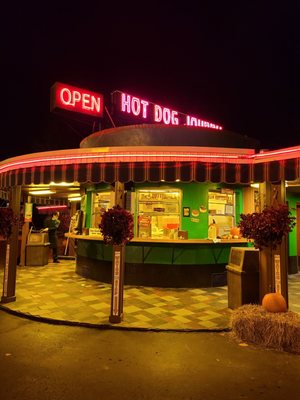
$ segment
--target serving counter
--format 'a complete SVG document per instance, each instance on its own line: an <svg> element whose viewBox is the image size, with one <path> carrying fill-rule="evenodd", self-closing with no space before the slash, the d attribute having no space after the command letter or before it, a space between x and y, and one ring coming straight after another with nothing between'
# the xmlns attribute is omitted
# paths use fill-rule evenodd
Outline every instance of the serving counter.
<svg viewBox="0 0 300 400"><path fill-rule="evenodd" d="M248 241L244 239L221 240L217 241L207 240L165 240L143 239L134 239L125 246L125 284L143 286L166 287L200 287L221 286L226 284L226 266L228 262L231 246L248 246ZM76 235L67 232L65 236L76 240L76 272L83 277L107 283L111 283L112 267L112 246L104 244L100 236Z"/></svg>

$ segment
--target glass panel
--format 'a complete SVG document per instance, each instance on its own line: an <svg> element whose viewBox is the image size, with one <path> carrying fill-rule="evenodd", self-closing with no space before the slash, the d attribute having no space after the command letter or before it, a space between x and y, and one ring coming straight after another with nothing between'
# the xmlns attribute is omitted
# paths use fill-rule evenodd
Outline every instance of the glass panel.
<svg viewBox="0 0 300 400"><path fill-rule="evenodd" d="M209 227L216 223L216 236L222 238L226 238L230 236L230 232L231 228L235 226L235 195L233 191L227 189L223 189L224 191L221 190L217 191L209 191L208 199L209 217Z"/></svg>
<svg viewBox="0 0 300 400"><path fill-rule="evenodd" d="M138 237L141 238L164 239L178 239L178 229L180 229L181 192L179 189L145 189L137 192L138 229Z"/></svg>
<svg viewBox="0 0 300 400"><path fill-rule="evenodd" d="M114 192L95 192L92 196L92 206L91 227L94 228L99 228L99 225L101 221L102 214L110 208L112 207L114 199Z"/></svg>

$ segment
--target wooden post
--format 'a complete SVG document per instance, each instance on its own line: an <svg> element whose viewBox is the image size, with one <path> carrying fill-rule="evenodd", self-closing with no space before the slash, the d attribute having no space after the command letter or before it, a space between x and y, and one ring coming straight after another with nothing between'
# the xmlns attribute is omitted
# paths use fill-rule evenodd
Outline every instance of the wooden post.
<svg viewBox="0 0 300 400"><path fill-rule="evenodd" d="M260 302L262 299L266 293L275 292L276 288L282 294L288 306L288 250L286 238L283 238L282 244L274 250L268 249L263 249L260 253L260 270L259 274L260 296ZM266 206L276 205L274 203L282 204L286 204L285 187L285 182L283 181L277 184L266 183L260 184L260 197L262 201L261 207L262 209ZM277 270L275 271L275 261ZM279 276L281 280L278 280ZM278 286L278 285L280 285L280 290Z"/></svg>
<svg viewBox="0 0 300 400"><path fill-rule="evenodd" d="M25 266L26 264L26 248L27 240L29 232L29 226L31 221L26 221L26 218L22 227L21 243L20 256L20 260L19 265L21 266ZM31 196L28 196L27 203L31 203ZM24 209L24 219L25 217L25 207Z"/></svg>
<svg viewBox="0 0 300 400"><path fill-rule="evenodd" d="M21 186L16 186L11 189L10 196L10 205L13 211L15 217L17 217L17 222L12 228L12 232L11 236L8 240L7 247L7 253L5 266L4 270L3 285L3 291L1 299L1 303L6 303L10 302L15 301L16 297L15 295L16 281L17 260L18 256L18 239L19 231L20 209L21 190Z"/></svg>
<svg viewBox="0 0 300 400"><path fill-rule="evenodd" d="M125 246L121 246L113 245L113 254L112 277L112 283L111 306L111 311L109 319L110 323L120 323L123 318L123 304L124 282L125 258ZM115 205L118 205L123 208L124 206L124 184L117 181L115 184Z"/></svg>
<svg viewBox="0 0 300 400"><path fill-rule="evenodd" d="M112 282L111 307L111 311L109 319L110 323L120 323L123 318L123 298L124 266L125 262L124 257L124 250L125 246L121 246L113 245L113 259Z"/></svg>
<svg viewBox="0 0 300 400"><path fill-rule="evenodd" d="M124 208L125 202L124 185L124 184L118 181L116 181L115 184L115 205L119 205L122 208Z"/></svg>

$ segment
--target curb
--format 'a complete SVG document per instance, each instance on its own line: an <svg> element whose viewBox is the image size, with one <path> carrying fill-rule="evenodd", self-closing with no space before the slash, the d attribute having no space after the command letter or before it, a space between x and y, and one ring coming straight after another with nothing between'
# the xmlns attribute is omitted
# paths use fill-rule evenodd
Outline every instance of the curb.
<svg viewBox="0 0 300 400"><path fill-rule="evenodd" d="M191 333L202 333L200 332L212 333L229 332L232 330L230 327L222 328L212 328L214 329L204 328L195 329L189 328L185 329L167 328L166 329L160 328L150 328L136 327L122 326L109 324L95 324L86 322L82 322L63 320L54 319L37 315L33 315L29 313L13 310L0 304L0 310L12 315L16 316L33 321L46 323L54 325L58 325L80 327L96 329L101 330L122 330L127 331L150 332L158 332Z"/></svg>

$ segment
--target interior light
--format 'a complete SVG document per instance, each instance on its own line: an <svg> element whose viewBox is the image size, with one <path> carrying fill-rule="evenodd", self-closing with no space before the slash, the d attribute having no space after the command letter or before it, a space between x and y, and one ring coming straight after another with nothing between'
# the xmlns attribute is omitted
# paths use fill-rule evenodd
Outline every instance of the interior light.
<svg viewBox="0 0 300 400"><path fill-rule="evenodd" d="M259 188L259 183L252 183L250 186L253 188Z"/></svg>
<svg viewBox="0 0 300 400"><path fill-rule="evenodd" d="M81 197L80 194L81 193L72 193L68 195L69 200L71 198L77 197Z"/></svg>
<svg viewBox="0 0 300 400"><path fill-rule="evenodd" d="M49 185L52 186L56 186L69 187L74 185L74 183L61 182L57 183L52 181Z"/></svg>
<svg viewBox="0 0 300 400"><path fill-rule="evenodd" d="M68 201L73 202L77 201L81 201L81 197L79 196L77 197L68 197Z"/></svg>
<svg viewBox="0 0 300 400"><path fill-rule="evenodd" d="M49 189L45 190L37 190L29 191L29 194L34 195L44 195L55 194L56 192L52 190L48 190Z"/></svg>

